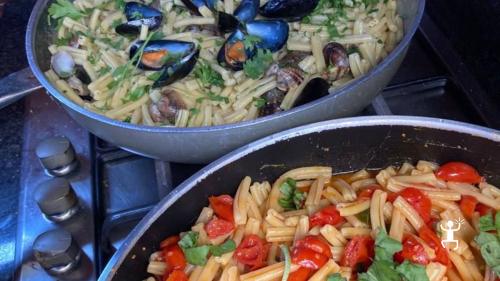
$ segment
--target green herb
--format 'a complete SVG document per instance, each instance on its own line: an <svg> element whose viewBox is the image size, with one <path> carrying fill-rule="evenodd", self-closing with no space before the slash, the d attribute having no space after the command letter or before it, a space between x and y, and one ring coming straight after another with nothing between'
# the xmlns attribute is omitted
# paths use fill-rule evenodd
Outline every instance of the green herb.
<svg viewBox="0 0 500 281"><path fill-rule="evenodd" d="M147 79L152 81L156 81L162 76L163 72L164 71L157 71L153 73L148 76L147 75Z"/></svg>
<svg viewBox="0 0 500 281"><path fill-rule="evenodd" d="M345 278L340 275L340 273L334 273L336 274L332 274L327 277L327 281L348 281Z"/></svg>
<svg viewBox="0 0 500 281"><path fill-rule="evenodd" d="M428 280L428 277L426 273L425 267L421 265L415 264L407 260L406 259L403 263L396 267L396 271L402 276L403 276L403 280L410 281L419 280Z"/></svg>
<svg viewBox="0 0 500 281"><path fill-rule="evenodd" d="M379 44L383 44L383 41L381 39L377 39L377 43Z"/></svg>
<svg viewBox="0 0 500 281"><path fill-rule="evenodd" d="M375 244L375 260L393 261L393 255L397 252L402 251L402 245L399 241L395 240L388 236L384 230L379 230L376 237Z"/></svg>
<svg viewBox="0 0 500 281"><path fill-rule="evenodd" d="M145 85L143 86L137 87L126 95L123 99L122 99L124 103L131 101L135 101L139 99L150 91L150 87L149 85Z"/></svg>
<svg viewBox="0 0 500 281"><path fill-rule="evenodd" d="M266 100L264 98L260 97L256 98L255 96L252 100L253 100L254 104L255 107L260 108L264 106L265 106L266 102Z"/></svg>
<svg viewBox="0 0 500 281"><path fill-rule="evenodd" d="M206 245L202 246L185 249L183 249L186 259L187 262L193 265L197 265L202 266L206 264L207 260L207 256L210 250L210 246Z"/></svg>
<svg viewBox="0 0 500 281"><path fill-rule="evenodd" d="M164 38L165 36L163 32L161 31L156 31L151 35L151 39L149 40L160 40Z"/></svg>
<svg viewBox="0 0 500 281"><path fill-rule="evenodd" d="M143 16L140 12L136 11L135 11L131 14L130 19L131 20L138 20L143 18Z"/></svg>
<svg viewBox="0 0 500 281"><path fill-rule="evenodd" d="M394 263L387 261L374 261L369 268L367 272L361 273L358 276L358 281L401 281L401 278L398 272L395 270Z"/></svg>
<svg viewBox="0 0 500 281"><path fill-rule="evenodd" d="M196 99L197 104L198 103L201 103L204 99L208 99L212 101L219 102L220 102L224 101L226 104L229 103L229 98L218 95L210 91L206 93L206 97L201 97Z"/></svg>
<svg viewBox="0 0 500 281"><path fill-rule="evenodd" d="M335 24L329 24L328 26L327 24L326 30L329 35L330 38L336 38L341 37L340 33L337 28Z"/></svg>
<svg viewBox="0 0 500 281"><path fill-rule="evenodd" d="M380 10L377 8L370 8L372 9L368 10L367 14L378 12Z"/></svg>
<svg viewBox="0 0 500 281"><path fill-rule="evenodd" d="M247 35L243 41L243 43L246 49L250 49L254 48L257 43L261 42L261 38L258 37L254 35Z"/></svg>
<svg viewBox="0 0 500 281"><path fill-rule="evenodd" d="M359 53L359 48L357 46L353 45L346 49L348 55L355 53Z"/></svg>
<svg viewBox="0 0 500 281"><path fill-rule="evenodd" d="M122 48L122 45L124 41L124 39L125 38L121 37L116 41L113 41L112 39L105 37L103 38L99 38L99 40L117 50Z"/></svg>
<svg viewBox="0 0 500 281"><path fill-rule="evenodd" d="M494 271L497 276L500 276L500 211L497 211L495 217L495 221L493 221L493 214L488 214L481 217L479 223L480 233L473 240L479 245L481 254L487 265ZM496 235L486 231L496 231Z"/></svg>
<svg viewBox="0 0 500 281"><path fill-rule="evenodd" d="M189 109L190 114L192 115L196 115L200 113L200 109L196 108L193 108Z"/></svg>
<svg viewBox="0 0 500 281"><path fill-rule="evenodd" d="M74 20L78 20L82 17L86 15L84 12L80 11L68 0L57 0L57 1L51 4L48 10L49 16L53 19L61 19L65 17L68 17Z"/></svg>
<svg viewBox="0 0 500 281"><path fill-rule="evenodd" d="M112 69L110 68L112 67L106 66L104 67L100 69L99 68L98 75L101 76L102 76L108 73L110 73L108 72Z"/></svg>
<svg viewBox="0 0 500 281"><path fill-rule="evenodd" d="M490 213L486 215L480 217L479 222L479 227L480 231L490 231L495 230L497 229L494 222L493 215ZM499 214L500 213L497 213L497 217Z"/></svg>
<svg viewBox="0 0 500 281"><path fill-rule="evenodd" d="M212 67L207 63L200 60L197 64L195 69L194 72L195 77L199 80L204 87L209 87L213 85L221 87L224 86L224 81L220 73L219 73L212 69Z"/></svg>
<svg viewBox="0 0 500 281"><path fill-rule="evenodd" d="M194 231L188 231L190 232L186 233L178 243L179 246L184 249L195 247L197 244L199 233Z"/></svg>
<svg viewBox="0 0 500 281"><path fill-rule="evenodd" d="M280 186L280 191L281 195L277 202L282 206L285 210L296 210L302 208L307 194L303 192L298 191L296 187L296 181L290 178L287 178L284 183Z"/></svg>
<svg viewBox="0 0 500 281"><path fill-rule="evenodd" d="M366 8L370 6L372 6L376 5L379 1L380 0L362 0L362 1L365 5Z"/></svg>
<svg viewBox="0 0 500 281"><path fill-rule="evenodd" d="M258 49L256 55L251 59L246 61L243 67L245 74L249 77L253 79L257 79L262 76L269 67L273 61L272 53L270 51L262 49Z"/></svg>
<svg viewBox="0 0 500 281"><path fill-rule="evenodd" d="M211 246L210 251L211 254L215 256L221 256L226 253L228 253L235 250L236 248L236 243L231 239L230 239L221 244L222 245L217 245Z"/></svg>
<svg viewBox="0 0 500 281"><path fill-rule="evenodd" d="M291 267L291 258L289 250L287 246L282 244L280 247L282 254L285 260L285 266L284 271L282 277L282 281L287 281L290 273Z"/></svg>
<svg viewBox="0 0 500 281"><path fill-rule="evenodd" d="M55 43L57 47L58 46L68 46L69 44L73 38L74 34L68 33L67 35L61 38L57 38Z"/></svg>
<svg viewBox="0 0 500 281"><path fill-rule="evenodd" d="M123 121L123 122L130 123L131 121L131 116L127 116Z"/></svg>
<svg viewBox="0 0 500 281"><path fill-rule="evenodd" d="M88 57L87 55L87 60L93 65L94 65L100 60L101 56L101 54L100 53L96 54L92 53L89 53Z"/></svg>
<svg viewBox="0 0 500 281"><path fill-rule="evenodd" d="M125 6L126 5L125 0L115 0L115 4L116 8L120 10L124 10Z"/></svg>
<svg viewBox="0 0 500 281"><path fill-rule="evenodd" d="M368 209L364 211L356 215L356 216L360 221L365 223L369 225L370 225L370 210Z"/></svg>

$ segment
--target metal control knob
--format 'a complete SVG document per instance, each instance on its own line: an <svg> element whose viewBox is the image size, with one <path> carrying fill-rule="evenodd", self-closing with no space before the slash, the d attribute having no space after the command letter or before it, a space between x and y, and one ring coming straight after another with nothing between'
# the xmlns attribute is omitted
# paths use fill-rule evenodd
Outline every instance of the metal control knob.
<svg viewBox="0 0 500 281"><path fill-rule="evenodd" d="M37 187L34 194L37 204L44 215L50 220L55 222L59 222L67 220L75 215L79 209L78 199L69 181L63 178L53 178L40 183Z"/></svg>
<svg viewBox="0 0 500 281"><path fill-rule="evenodd" d="M75 170L78 166L78 162L75 156L75 152L73 147L69 140L64 137L59 136L47 139L41 142L36 148L36 153L39 159L47 174L54 176L63 176L68 174Z"/></svg>
<svg viewBox="0 0 500 281"><path fill-rule="evenodd" d="M36 238L33 244L33 252L36 260L50 275L62 275L70 272L77 268L82 257L82 253L79 247L67 230L60 229L48 231L43 233Z"/></svg>

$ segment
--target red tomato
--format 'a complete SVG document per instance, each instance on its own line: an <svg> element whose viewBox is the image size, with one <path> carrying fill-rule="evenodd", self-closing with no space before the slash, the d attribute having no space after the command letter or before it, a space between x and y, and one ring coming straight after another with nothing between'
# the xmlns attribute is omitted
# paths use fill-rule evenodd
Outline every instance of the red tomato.
<svg viewBox="0 0 500 281"><path fill-rule="evenodd" d="M442 246L439 238L432 229L431 229L427 226L425 225L419 229L419 237L427 243L430 247L434 249L436 256L434 260L444 265L449 266L450 262L447 250L444 248Z"/></svg>
<svg viewBox="0 0 500 281"><path fill-rule="evenodd" d="M462 212L466 218L471 219L473 216L475 210L478 203L478 201L474 196L466 195L462 195L462 197L460 203L460 208Z"/></svg>
<svg viewBox="0 0 500 281"><path fill-rule="evenodd" d="M180 270L174 270L174 271L169 274L170 275L165 275L164 279L162 280L169 281L188 281L188 278L184 271Z"/></svg>
<svg viewBox="0 0 500 281"><path fill-rule="evenodd" d="M374 191L381 188L380 186L376 184L372 184L365 187L363 187L358 195L358 199L371 199L372 195L373 195Z"/></svg>
<svg viewBox="0 0 500 281"><path fill-rule="evenodd" d="M408 260L414 263L423 264L421 265L426 265L431 261L423 246L417 239L411 235L406 235L403 240L403 247L402 251L395 253L394 258L398 263L402 263L404 260Z"/></svg>
<svg viewBox="0 0 500 281"><path fill-rule="evenodd" d="M204 228L209 238L212 239L225 235L229 233L234 230L234 225L233 223L226 220L215 217L206 224Z"/></svg>
<svg viewBox="0 0 500 281"><path fill-rule="evenodd" d="M256 235L252 234L245 237L235 251L234 255L237 261L245 265L251 266L252 270L262 267L265 263L267 255L268 246L264 244L261 238Z"/></svg>
<svg viewBox="0 0 500 281"><path fill-rule="evenodd" d="M167 266L167 272L171 272L175 270L184 270L185 266L186 266L186 262L184 254L181 248L176 244L175 244L163 249L163 257L165 262Z"/></svg>
<svg viewBox="0 0 500 281"><path fill-rule="evenodd" d="M302 239L297 241L295 245L296 248L306 248L315 251L315 252L326 256L330 258L332 255L330 248L327 242L326 242L317 236L313 235L309 235Z"/></svg>
<svg viewBox="0 0 500 281"><path fill-rule="evenodd" d="M366 271L371 264L374 256L374 240L368 235L364 236L356 236L348 242L344 250L340 263L341 266L345 266L353 268L353 270L357 272L361 272Z"/></svg>
<svg viewBox="0 0 500 281"><path fill-rule="evenodd" d="M227 195L221 195L219 196L213 196L209 197L209 201L212 208L217 216L228 221L232 222L234 221L233 214L233 199L231 196Z"/></svg>
<svg viewBox="0 0 500 281"><path fill-rule="evenodd" d="M177 235L175 235L167 238L160 243L160 247L161 249L165 248L174 244L177 244L180 239L181 238Z"/></svg>
<svg viewBox="0 0 500 281"><path fill-rule="evenodd" d="M308 268L316 270L320 268L328 261L328 257L308 248L303 248L295 247L292 252L292 262L306 268Z"/></svg>
<svg viewBox="0 0 500 281"><path fill-rule="evenodd" d="M436 176L441 179L447 181L463 182L466 183L475 184L479 183L482 179L477 170L473 167L465 163L461 162L448 162L440 167L436 173Z"/></svg>
<svg viewBox="0 0 500 281"><path fill-rule="evenodd" d="M393 202L398 196L402 196L419 214L427 225L431 220L431 201L428 196L421 191L415 188L406 188L398 193L391 193L388 197L388 201Z"/></svg>
<svg viewBox="0 0 500 281"><path fill-rule="evenodd" d="M481 203L478 203L475 209L475 210L479 212L480 216L483 216L493 212L493 208L492 208Z"/></svg>
<svg viewBox="0 0 500 281"><path fill-rule="evenodd" d="M337 225L342 223L345 221L343 217L341 217L339 212L338 211L335 207L336 206L328 206L310 216L309 220L310 228L312 228L316 226L323 226L327 224L333 225Z"/></svg>
<svg viewBox="0 0 500 281"><path fill-rule="evenodd" d="M313 271L311 269L303 267L299 267L299 269L294 272L290 273L290 274L287 281L306 281L311 276Z"/></svg>

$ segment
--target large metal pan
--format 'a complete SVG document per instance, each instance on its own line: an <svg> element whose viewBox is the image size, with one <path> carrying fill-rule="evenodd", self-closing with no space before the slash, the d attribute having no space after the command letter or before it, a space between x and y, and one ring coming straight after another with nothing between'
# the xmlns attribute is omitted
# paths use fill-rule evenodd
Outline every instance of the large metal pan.
<svg viewBox="0 0 500 281"><path fill-rule="evenodd" d="M500 184L500 132L468 124L444 120L418 117L371 117L364 117L333 120L304 126L273 135L247 145L216 161L187 180L166 197L152 210L146 216L130 234L122 246L111 259L99 279L100 281L123 280L142 280L147 277L146 268L150 254L158 248L160 242L166 237L187 230L193 224L202 208L208 204L208 196L226 193L234 195L239 183L246 174L256 181L274 180L287 170L301 166L326 165L333 167L334 173L351 171L366 168L383 168L392 164L423 159L441 163L453 160L466 162L473 165L493 183Z"/></svg>
<svg viewBox="0 0 500 281"><path fill-rule="evenodd" d="M147 156L175 162L196 163L208 162L244 144L261 137L286 129L305 124L355 114L368 105L371 101L392 78L402 61L405 55L412 37L417 29L424 10L425 0L398 0L398 11L404 20L405 35L396 48L377 66L364 76L323 98L288 111L250 121L220 126L193 128L154 127L135 125L114 120L87 110L72 102L51 85L42 72L50 68L50 55L47 49L55 34L47 24L47 9L52 0L39 0L35 5L29 21L26 36L26 50L32 73L51 95L56 98L78 123L102 139L133 152ZM41 88L34 78L30 78L30 71L26 69L0 81L0 106L22 96L31 90Z"/></svg>

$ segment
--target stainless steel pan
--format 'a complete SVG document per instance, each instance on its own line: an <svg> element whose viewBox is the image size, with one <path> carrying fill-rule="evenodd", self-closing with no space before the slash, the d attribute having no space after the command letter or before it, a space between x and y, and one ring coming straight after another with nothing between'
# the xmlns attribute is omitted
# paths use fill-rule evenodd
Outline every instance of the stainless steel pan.
<svg viewBox="0 0 500 281"><path fill-rule="evenodd" d="M29 21L26 36L26 51L31 71L41 84L68 112L78 123L100 138L130 151L150 157L171 161L189 163L201 163L208 162L240 146L258 138L286 129L309 123L351 115L360 111L369 104L372 100L390 80L403 60L412 37L417 29L424 10L425 0L398 0L398 11L404 20L405 35L396 48L378 65L364 76L325 97L287 111L254 120L229 125L194 128L154 127L135 125L114 120L87 110L72 102L51 85L42 72L50 68L50 55L47 49L48 44L53 41L54 33L47 24L47 9L52 0L39 0L34 7ZM41 87L31 76L30 70L26 69L0 80L0 105L9 103L36 89Z"/></svg>

